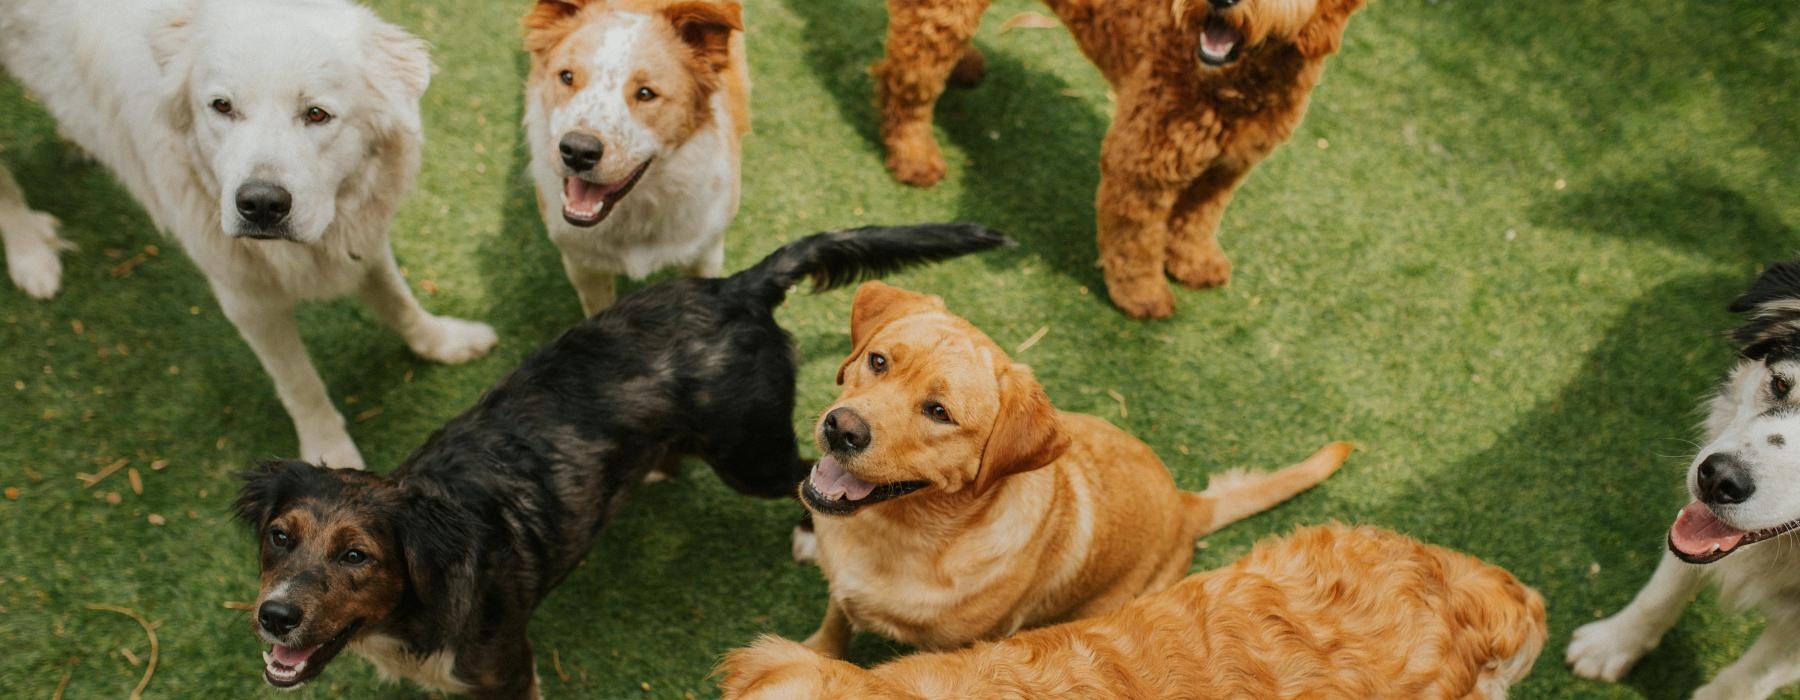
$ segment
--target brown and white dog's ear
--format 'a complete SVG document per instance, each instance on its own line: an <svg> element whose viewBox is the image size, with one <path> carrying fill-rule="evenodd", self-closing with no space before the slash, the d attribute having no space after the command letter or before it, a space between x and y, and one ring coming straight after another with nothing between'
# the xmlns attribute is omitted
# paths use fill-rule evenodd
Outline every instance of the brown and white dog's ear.
<svg viewBox="0 0 1800 700"><path fill-rule="evenodd" d="M884 327L895 320L921 311L932 310L940 311L946 308L941 297L916 293L876 281L869 281L858 287L853 300L851 316L851 331L852 351L840 366L836 378L838 384L843 384L848 366L861 354L870 340Z"/></svg>
<svg viewBox="0 0 1800 700"><path fill-rule="evenodd" d="M984 449L975 482L976 493L982 493L1006 477L1040 468L1059 458L1070 445L1071 439L1062 429L1059 418L1046 393L1027 366L1013 363L999 378L999 408L994 425Z"/></svg>
<svg viewBox="0 0 1800 700"><path fill-rule="evenodd" d="M576 16L582 8L589 4L589 0L538 0L530 11L521 19L525 30L525 48L528 52L535 53L548 49L557 44L568 32L570 28L566 21Z"/></svg>
<svg viewBox="0 0 1800 700"><path fill-rule="evenodd" d="M1301 54L1308 59L1321 59L1337 51L1341 44L1342 34L1350 16L1365 4L1365 0L1319 0L1317 8L1312 18L1304 25L1293 42Z"/></svg>
<svg viewBox="0 0 1800 700"><path fill-rule="evenodd" d="M662 8L661 13L674 27L678 36L715 71L725 71L730 64L729 41L732 31L742 31L741 7L738 3L727 0L716 2L693 0L674 4Z"/></svg>

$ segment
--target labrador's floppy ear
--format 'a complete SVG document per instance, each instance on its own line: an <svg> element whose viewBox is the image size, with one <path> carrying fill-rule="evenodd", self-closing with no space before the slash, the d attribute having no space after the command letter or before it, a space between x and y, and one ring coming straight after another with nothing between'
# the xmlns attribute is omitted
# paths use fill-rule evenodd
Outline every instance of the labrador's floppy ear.
<svg viewBox="0 0 1800 700"><path fill-rule="evenodd" d="M1752 285L1728 307L1730 311L1739 313L1750 312L1749 320L1730 334L1739 345L1741 354L1748 359L1762 359L1785 337L1800 331L1800 260L1777 263L1764 271Z"/></svg>
<svg viewBox="0 0 1800 700"><path fill-rule="evenodd" d="M1293 43L1302 55L1310 59L1321 59L1338 50L1342 39L1342 34L1351 14L1363 6L1367 0L1319 0L1315 14L1304 24Z"/></svg>
<svg viewBox="0 0 1800 700"><path fill-rule="evenodd" d="M673 4L663 8L660 12L674 27L678 36L702 61L716 72L723 71L729 66L729 41L732 31L742 31L741 7L737 2L725 1L690 0Z"/></svg>
<svg viewBox="0 0 1800 700"><path fill-rule="evenodd" d="M998 380L1000 405L988 442L984 448L974 487L977 493L984 492L1005 477L1040 468L1059 458L1069 447L1071 439L1062 429L1059 418L1046 393L1027 366L1020 364L1012 364L1003 370Z"/></svg>
<svg viewBox="0 0 1800 700"><path fill-rule="evenodd" d="M854 297L851 315L851 331L852 351L841 364L836 377L836 383L843 384L849 364L861 355L870 339L884 327L895 320L924 310L942 310L946 308L941 297L916 293L872 280L859 286Z"/></svg>

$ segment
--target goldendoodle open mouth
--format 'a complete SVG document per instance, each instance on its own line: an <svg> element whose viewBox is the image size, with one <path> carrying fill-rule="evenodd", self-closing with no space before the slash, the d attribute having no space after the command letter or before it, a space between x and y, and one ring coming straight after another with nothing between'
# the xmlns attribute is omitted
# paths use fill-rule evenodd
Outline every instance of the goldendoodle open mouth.
<svg viewBox="0 0 1800 700"><path fill-rule="evenodd" d="M832 456L826 455L820 459L803 485L802 494L808 505L821 514L832 515L846 515L864 506L910 494L929 485L928 481L912 481L876 484L865 481L845 471Z"/></svg>
<svg viewBox="0 0 1800 700"><path fill-rule="evenodd" d="M1198 54L1200 61L1208 66L1221 67L1236 61L1241 52L1244 35L1224 19L1214 15L1206 19L1201 33Z"/></svg>
<svg viewBox="0 0 1800 700"><path fill-rule="evenodd" d="M1694 501L1681 510L1669 532L1668 545L1671 552L1684 561L1694 564L1705 564L1717 561L1745 546L1780 535L1800 527L1800 519L1772 527L1751 531L1740 530L1722 521L1702 502Z"/></svg>
<svg viewBox="0 0 1800 700"><path fill-rule="evenodd" d="M650 166L651 160L646 160L636 168L624 179L609 185L593 183L576 176L566 177L563 195L563 217L568 223L582 227L590 227L598 224L608 216L617 202L630 192Z"/></svg>
<svg viewBox="0 0 1800 700"><path fill-rule="evenodd" d="M272 686L285 689L295 687L316 677L325 667L345 646L360 625L358 621L351 624L322 644L303 649L274 644L270 650L262 653L265 664L265 680Z"/></svg>

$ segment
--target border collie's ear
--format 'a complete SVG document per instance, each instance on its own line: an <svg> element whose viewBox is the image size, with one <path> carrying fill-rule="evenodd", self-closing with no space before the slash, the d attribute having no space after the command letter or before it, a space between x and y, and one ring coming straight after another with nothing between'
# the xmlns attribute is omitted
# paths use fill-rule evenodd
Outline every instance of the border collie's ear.
<svg viewBox="0 0 1800 700"><path fill-rule="evenodd" d="M983 453L975 483L976 494L984 492L1005 477L1043 467L1061 456L1071 443L1071 439L1062 429L1057 415L1045 391L1026 365L1012 363L999 378L1000 407Z"/></svg>
<svg viewBox="0 0 1800 700"><path fill-rule="evenodd" d="M481 527L469 514L448 504L440 497L408 490L396 523L397 538L401 546L411 590L428 609L448 627L455 628L462 623L471 608L474 595L474 548L481 535Z"/></svg>
<svg viewBox="0 0 1800 700"><path fill-rule="evenodd" d="M272 518L277 508L291 498L295 493L318 468L306 462L294 460L265 460L241 475L244 481L233 507L235 518L259 531Z"/></svg>
<svg viewBox="0 0 1800 700"><path fill-rule="evenodd" d="M371 11L369 29L363 40L370 64L365 73L365 80L381 101L380 114L375 121L376 131L386 134L398 130L416 133L422 130L419 102L429 85L432 69L426 42L399 27L375 17Z"/></svg>
<svg viewBox="0 0 1800 700"><path fill-rule="evenodd" d="M1338 50L1341 44L1343 32L1351 14L1363 6L1366 0L1318 0L1318 5L1312 18L1306 22L1294 40L1295 46L1303 56L1309 59L1321 59Z"/></svg>
<svg viewBox="0 0 1800 700"><path fill-rule="evenodd" d="M564 21L575 16L589 2L586 0L538 0L522 19L522 24L525 30L524 49L533 54L549 49L557 43L568 33L560 28Z"/></svg>
<svg viewBox="0 0 1800 700"><path fill-rule="evenodd" d="M946 309L941 297L916 293L877 281L870 281L859 286L853 300L851 316L851 331L852 351L840 365L836 377L837 384L843 384L849 365L861 355L867 344L881 329L893 321L921 311Z"/></svg>
<svg viewBox="0 0 1800 700"><path fill-rule="evenodd" d="M1752 312L1749 320L1730 334L1740 346L1740 354L1751 359L1761 359L1771 348L1773 340L1783 335L1800 332L1800 260L1777 263L1762 273L1749 289L1731 303L1728 309L1733 312Z"/></svg>
<svg viewBox="0 0 1800 700"><path fill-rule="evenodd" d="M661 13L675 27L677 35L716 71L724 71L729 65L729 41L732 31L742 31L741 6L729 0L719 1L694 0L672 4L661 9Z"/></svg>

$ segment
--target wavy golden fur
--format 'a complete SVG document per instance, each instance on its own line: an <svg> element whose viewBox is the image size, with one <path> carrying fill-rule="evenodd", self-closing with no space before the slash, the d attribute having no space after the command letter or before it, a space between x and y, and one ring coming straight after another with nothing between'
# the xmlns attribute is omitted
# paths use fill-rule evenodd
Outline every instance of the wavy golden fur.
<svg viewBox="0 0 1800 700"><path fill-rule="evenodd" d="M1379 529L1334 524L1263 542L1244 558L1224 569L1193 575L1165 592L1146 596L1106 616L1020 633L1008 639L955 652L910 655L868 670L820 655L802 645L769 635L726 656L718 670L725 700L790 700L804 698L924 699L1089 698L1495 698L1528 673L1546 638L1545 609L1541 596L1504 570L1468 556Z"/></svg>

